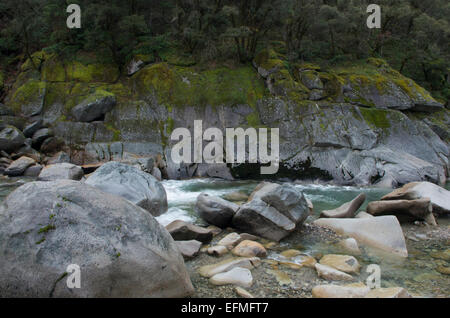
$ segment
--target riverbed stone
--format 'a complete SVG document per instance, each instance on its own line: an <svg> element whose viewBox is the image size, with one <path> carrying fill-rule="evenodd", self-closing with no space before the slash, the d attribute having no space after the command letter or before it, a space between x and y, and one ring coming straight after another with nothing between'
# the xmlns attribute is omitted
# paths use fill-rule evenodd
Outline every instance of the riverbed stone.
<svg viewBox="0 0 450 318"><path fill-rule="evenodd" d="M336 285L321 285L317 286L312 289L312 294L314 298L363 298L370 292L370 288L361 283L351 284L342 286Z"/></svg>
<svg viewBox="0 0 450 318"><path fill-rule="evenodd" d="M450 213L450 191L447 190L439 186L429 182L412 182L384 196L381 200L415 200L429 198L431 201L434 213L442 214L446 214Z"/></svg>
<svg viewBox="0 0 450 318"><path fill-rule="evenodd" d="M20 187L8 196L0 207L0 275L0 297L31 297L90 298L119 297L185 297L193 294L193 288L182 257L169 233L145 210L120 197L112 195L78 181L66 180L47 182L30 182ZM76 264L80 266L82 288L69 289L66 285L65 273L69 264Z"/></svg>
<svg viewBox="0 0 450 318"><path fill-rule="evenodd" d="M5 171L4 174L10 176L19 176L23 175L23 174L27 168L35 164L37 162L33 159L25 156L23 156L18 159L12 162Z"/></svg>
<svg viewBox="0 0 450 318"><path fill-rule="evenodd" d="M381 288L373 289L364 297L367 298L412 298L412 297L408 292L406 289L399 287L392 287L388 288Z"/></svg>
<svg viewBox="0 0 450 318"><path fill-rule="evenodd" d="M336 281L349 281L354 280L352 276L348 274L329 266L317 263L316 265L315 263L315 268L317 271L318 276L327 280Z"/></svg>
<svg viewBox="0 0 450 318"><path fill-rule="evenodd" d="M325 265L346 273L356 274L359 273L360 267L361 267L359 263L355 257L346 255L329 254L324 256L320 259L320 264Z"/></svg>
<svg viewBox="0 0 450 318"><path fill-rule="evenodd" d="M248 269L252 269L260 265L260 259L257 257L250 258L229 258L216 264L201 266L198 271L200 275L204 277L209 278L217 274L228 271L236 267L239 267Z"/></svg>
<svg viewBox="0 0 450 318"><path fill-rule="evenodd" d="M240 267L236 267L226 272L219 273L213 276L209 280L211 284L218 285L231 285L229 284L240 286L246 288L252 287L253 282L253 278L251 273L249 269Z"/></svg>
<svg viewBox="0 0 450 318"><path fill-rule="evenodd" d="M161 183L151 175L142 171L135 167L118 162L108 162L95 171L86 181L86 183L109 193L121 196L148 211L154 216L159 216L167 211L168 207L166 191Z"/></svg>
<svg viewBox="0 0 450 318"><path fill-rule="evenodd" d="M243 288L238 286L234 288L237 295L243 298L247 298L250 299L255 297L249 292Z"/></svg>
<svg viewBox="0 0 450 318"><path fill-rule="evenodd" d="M267 256L267 252L266 250L260 243L248 240L245 240L241 242L232 250L232 254L243 257L265 257Z"/></svg>
<svg viewBox="0 0 450 318"><path fill-rule="evenodd" d="M13 126L8 126L6 127L0 131L0 150L5 151L9 153L19 148L23 145L25 141L25 137L21 131L15 127Z"/></svg>
<svg viewBox="0 0 450 318"><path fill-rule="evenodd" d="M237 204L227 201L221 198L215 196L211 196L205 193L201 193L197 198L196 204L195 208L199 216L204 220L210 224L215 225L221 228L225 228L230 224L233 217L239 207Z"/></svg>
<svg viewBox="0 0 450 318"><path fill-rule="evenodd" d="M296 228L296 224L284 215L271 206L259 199L255 199L243 205L242 205L234 216L232 221L234 226L238 229L253 234L275 241L279 241L288 235Z"/></svg>
<svg viewBox="0 0 450 318"><path fill-rule="evenodd" d="M224 199L229 201L236 202L240 202L247 201L249 196L246 194L242 192L236 191L237 192L232 192L225 195L224 194Z"/></svg>
<svg viewBox="0 0 450 318"><path fill-rule="evenodd" d="M348 238L340 241L338 245L349 253L353 255L359 255L361 254L361 250L359 248L357 241L353 238Z"/></svg>
<svg viewBox="0 0 450 318"><path fill-rule="evenodd" d="M356 216L356 218L370 218L374 217L374 216L364 211L359 212Z"/></svg>
<svg viewBox="0 0 450 318"><path fill-rule="evenodd" d="M23 175L27 177L38 177L43 168L43 166L39 164L36 164L31 166L26 169Z"/></svg>
<svg viewBox="0 0 450 318"><path fill-rule="evenodd" d="M408 253L403 232L399 222L395 216L383 216L379 217L354 219L320 219L315 221L314 224L332 229L339 234L349 236L355 238L359 243L380 249L386 252L403 257L407 257Z"/></svg>
<svg viewBox="0 0 450 318"><path fill-rule="evenodd" d="M70 180L81 180L84 175L82 168L78 166L68 163L60 163L46 166L40 173L38 177L38 181L46 181L63 180L61 179Z"/></svg>
<svg viewBox="0 0 450 318"><path fill-rule="evenodd" d="M353 200L344 204L341 206L333 210L328 210L322 211L321 215L319 216L322 218L352 218L354 217L356 212L362 205L365 201L367 196L363 193L362 193L359 195Z"/></svg>
<svg viewBox="0 0 450 318"><path fill-rule="evenodd" d="M228 234L220 240L217 244L217 245L221 245L226 247L230 250L234 248L234 246L235 246L241 242L242 240L241 236L238 233L234 232Z"/></svg>
<svg viewBox="0 0 450 318"><path fill-rule="evenodd" d="M407 219L418 220L422 220L426 222L430 225L437 226L436 222L432 212L432 205L430 199L426 198L427 199L407 200L396 200L378 201L370 202L367 207L367 212L374 216L391 215L395 215L401 220L406 217Z"/></svg>
<svg viewBox="0 0 450 318"><path fill-rule="evenodd" d="M228 253L229 251L227 247L221 245L218 245L210 247L207 249L207 253L214 256L222 256Z"/></svg>
<svg viewBox="0 0 450 318"><path fill-rule="evenodd" d="M214 236L211 231L193 224L185 222L181 220L175 220L166 226L166 228L174 239L182 241L185 240L196 240L201 242L205 244L210 242Z"/></svg>
<svg viewBox="0 0 450 318"><path fill-rule="evenodd" d="M195 240L191 240L189 241L175 241L176 244L178 249L185 259L189 259L193 258L198 255L202 244L201 242Z"/></svg>

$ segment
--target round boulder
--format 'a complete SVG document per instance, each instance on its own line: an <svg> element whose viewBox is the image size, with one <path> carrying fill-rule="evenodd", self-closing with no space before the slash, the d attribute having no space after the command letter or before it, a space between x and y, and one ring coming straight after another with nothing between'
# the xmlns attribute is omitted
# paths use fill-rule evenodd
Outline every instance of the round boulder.
<svg viewBox="0 0 450 318"><path fill-rule="evenodd" d="M154 216L158 216L166 212L168 208L167 197L165 189L159 181L151 175L142 171L138 168L117 162L108 162L95 171L86 181L86 183L111 194L119 195L150 212Z"/></svg>
<svg viewBox="0 0 450 318"><path fill-rule="evenodd" d="M145 210L120 197L112 195L78 181L59 180L50 182L33 182L23 185L8 196L0 207L0 297L183 297L189 295L194 291L182 257L169 233ZM72 278L67 267L72 264L79 265L81 288L69 289L66 282Z"/></svg>

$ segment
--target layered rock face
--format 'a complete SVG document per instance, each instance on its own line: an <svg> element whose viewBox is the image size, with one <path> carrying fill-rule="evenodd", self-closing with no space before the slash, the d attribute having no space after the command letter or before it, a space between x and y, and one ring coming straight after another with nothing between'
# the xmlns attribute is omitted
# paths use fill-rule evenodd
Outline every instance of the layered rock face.
<svg viewBox="0 0 450 318"><path fill-rule="evenodd" d="M49 182L36 182L28 183L10 194L0 208L0 297L183 297L189 295L194 291L182 257L175 243L168 232L146 211L128 201L77 181L60 180ZM66 284L68 278L67 267L71 264L79 265L81 272L81 288L69 289Z"/></svg>
<svg viewBox="0 0 450 318"><path fill-rule="evenodd" d="M203 120L203 130L214 127L224 130L230 127L279 128L281 165L277 176L304 179L327 179L342 184L396 186L415 181L445 182L449 169L449 111L433 99L428 92L384 63L370 59L365 64L346 69L336 67L325 71L313 65L296 65L289 71L277 53L266 49L258 55L252 66L243 66L237 69L221 68L200 72L162 62L140 68L131 77L117 83L112 81L117 72L106 65L102 74L86 68L82 77L72 70L82 66L76 65L60 74L54 57L45 57L40 81L28 71L23 71L23 81L17 84L5 103L18 114L40 116L45 124L53 127L53 133L72 145L85 149L85 160L102 160L121 159L129 153L140 155L160 155L166 163L159 166L163 177L177 179L204 176L226 178L259 177L259 164L209 166L202 164L181 165L171 162L171 148L177 142L170 139L173 129L182 127L190 130L192 137L194 120ZM68 89L77 82L76 92ZM40 109L30 106L43 104ZM80 112L90 115L84 118Z"/></svg>

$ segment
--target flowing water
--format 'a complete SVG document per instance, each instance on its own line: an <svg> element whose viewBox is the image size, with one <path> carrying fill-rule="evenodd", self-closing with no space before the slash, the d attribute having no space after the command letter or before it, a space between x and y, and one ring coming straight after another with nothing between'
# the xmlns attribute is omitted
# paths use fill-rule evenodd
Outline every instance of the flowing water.
<svg viewBox="0 0 450 318"><path fill-rule="evenodd" d="M450 297L450 277L437 268L449 269L450 241L450 222L448 217L438 219L439 228L432 228L410 224L402 225L407 241L409 255L407 259L394 258L365 247L362 254L356 257L363 267L359 280L363 280L369 275L364 272L367 264L377 264L381 266L382 287L400 286L407 288L411 293L426 297ZM227 181L215 179L194 179L181 181L172 180L162 181L167 193L169 207L168 212L156 219L164 225L178 219L198 224L205 225L197 215L194 208L197 196L203 192L212 195L222 197L233 192L242 192L249 195L259 182L250 180L240 181ZM368 202L377 200L393 190L373 187L356 187L312 184L290 183L304 192L307 198L313 202L315 214L306 221L310 222L317 218L322 210L335 208L351 200L363 192L368 196L365 205L361 207L360 212L365 209ZM316 239L302 239L294 234L282 241L278 249L283 250L294 248L310 255L337 253L343 253L336 245L329 242ZM0 202L4 199L9 193L22 184L33 179L16 178L18 179L0 179ZM270 251L268 258L279 259L279 251ZM445 188L450 188L448 183Z"/></svg>

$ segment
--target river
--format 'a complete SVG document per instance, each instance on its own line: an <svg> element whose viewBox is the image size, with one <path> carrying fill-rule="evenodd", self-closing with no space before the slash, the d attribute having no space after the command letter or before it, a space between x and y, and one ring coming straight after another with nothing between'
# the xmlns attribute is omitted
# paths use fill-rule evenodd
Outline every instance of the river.
<svg viewBox="0 0 450 318"><path fill-rule="evenodd" d="M382 271L382 287L400 286L407 288L411 293L425 297L450 297L450 279L448 274L444 274L438 271L439 267L449 268L449 252L450 243L449 236L450 222L449 217L438 219L439 227L433 228L404 223L402 227L406 237L409 255L407 259L392 258L367 248L363 248L363 254L356 257L364 269L367 264L379 264ZM171 180L162 181L167 193L169 207L168 212L156 219L165 226L174 220L179 219L203 225L203 221L197 217L194 207L197 196L203 192L216 196L222 197L227 194L238 191L249 195L260 181L247 180L229 181L214 179L193 179L181 181ZM291 183L302 191L314 203L314 215L307 220L308 223L317 218L322 210L335 208L351 200L363 191L367 196L366 202L359 210L364 210L368 202L378 200L384 195L392 191L391 189L371 187L357 187L314 184ZM279 251L293 248L299 249L303 253L311 255L334 253L342 253L336 245L307 236L294 234L282 241L278 247L269 252L268 259L279 259ZM33 179L15 178L10 179L0 178L0 198L1 202L11 191L24 183ZM194 286L204 290L204 296L214 295L214 289L200 278L193 280ZM267 297L280 297L280 289L275 289L269 284L269 289L278 294L273 294L269 291L262 294L254 291L257 295ZM194 272L197 265L197 261L187 262L189 268ZM285 270L294 280L297 274L291 270ZM362 272L359 279L363 281L368 274ZM283 289L287 293L281 295L292 296L288 290ZM235 294L227 294L225 289L223 296L232 296ZM445 187L450 190L450 183Z"/></svg>

